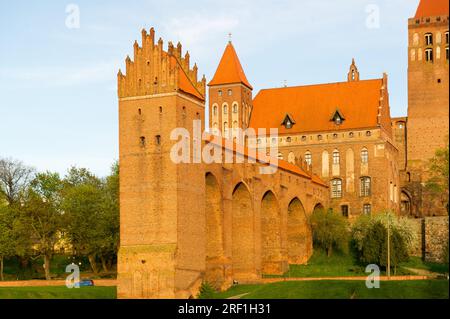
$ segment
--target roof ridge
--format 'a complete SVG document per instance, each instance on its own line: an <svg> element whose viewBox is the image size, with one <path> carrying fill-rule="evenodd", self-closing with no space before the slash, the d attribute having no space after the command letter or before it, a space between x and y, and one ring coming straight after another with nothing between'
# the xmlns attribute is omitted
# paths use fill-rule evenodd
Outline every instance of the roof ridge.
<svg viewBox="0 0 450 319"><path fill-rule="evenodd" d="M374 78L372 79L368 79L350 82L346 81L333 82L323 83L312 84L300 85L291 86L283 87L279 87L265 88L260 90L259 92L263 91L272 90L280 90L285 89L300 88L304 87L321 86L331 85L342 84L353 83L364 82L377 81L381 81L384 79L382 78Z"/></svg>
<svg viewBox="0 0 450 319"><path fill-rule="evenodd" d="M179 66L181 70L187 79L189 83L196 92L204 99L205 97L203 95L194 84L184 69L180 62L176 57L174 57L178 66ZM190 92L185 92L188 93Z"/></svg>

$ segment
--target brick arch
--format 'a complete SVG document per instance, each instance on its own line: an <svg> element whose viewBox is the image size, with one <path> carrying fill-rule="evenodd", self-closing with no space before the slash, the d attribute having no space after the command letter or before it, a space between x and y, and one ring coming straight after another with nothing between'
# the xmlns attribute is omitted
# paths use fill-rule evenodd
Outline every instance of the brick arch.
<svg viewBox="0 0 450 319"><path fill-rule="evenodd" d="M319 202L315 204L313 209L312 213L314 213L318 210L325 209L325 208L321 202Z"/></svg>
<svg viewBox="0 0 450 319"><path fill-rule="evenodd" d="M223 268L224 250L224 237L223 222L224 218L223 213L223 197L217 178L211 173L209 172L205 174L205 199L206 249L206 273L205 277L207 282L208 282L218 289L220 289L225 281Z"/></svg>
<svg viewBox="0 0 450 319"><path fill-rule="evenodd" d="M288 253L288 260L290 264L303 264L308 260L312 253L312 232L304 206L298 197L294 197L290 202L288 206L287 238L288 244L287 243Z"/></svg>
<svg viewBox="0 0 450 319"><path fill-rule="evenodd" d="M279 202L273 191L269 190L264 193L264 194L261 200L261 208L260 212L261 220L261 252L262 270L263 274L283 274L287 269L287 263L282 261L282 252L281 223L281 214Z"/></svg>
<svg viewBox="0 0 450 319"><path fill-rule="evenodd" d="M254 212L252 202L252 197L248 187L244 182L240 182L235 187L232 194L232 226L231 230L232 234L232 264L234 279L238 280L242 278L249 279L247 278L256 277L256 264L255 241Z"/></svg>

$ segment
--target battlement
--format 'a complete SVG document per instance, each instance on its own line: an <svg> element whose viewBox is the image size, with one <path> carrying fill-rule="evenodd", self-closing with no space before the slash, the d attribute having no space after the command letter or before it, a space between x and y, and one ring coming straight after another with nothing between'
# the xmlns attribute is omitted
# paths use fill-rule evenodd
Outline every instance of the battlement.
<svg viewBox="0 0 450 319"><path fill-rule="evenodd" d="M182 92L192 96L202 101L205 100L206 79L204 75L200 82L197 78L198 68L195 63L191 70L189 51L182 57L182 46L179 42L176 47L169 41L167 51L164 51L163 44L161 37L155 45L155 33L153 27L148 34L144 28L142 31L142 48L135 40L134 47L134 54L133 61L128 55L126 59L126 75L119 69L118 76L118 94L119 98L160 94L178 92Z"/></svg>

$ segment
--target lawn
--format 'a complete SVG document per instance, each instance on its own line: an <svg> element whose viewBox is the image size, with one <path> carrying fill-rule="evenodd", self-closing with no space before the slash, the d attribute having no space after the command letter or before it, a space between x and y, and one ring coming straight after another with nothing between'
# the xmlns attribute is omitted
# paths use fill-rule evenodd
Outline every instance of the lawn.
<svg viewBox="0 0 450 319"><path fill-rule="evenodd" d="M0 299L116 299L116 287L83 287L70 289L64 286L60 286L56 287L5 287L7 288L0 287Z"/></svg>
<svg viewBox="0 0 450 319"><path fill-rule="evenodd" d="M313 255L310 259L307 265L289 265L289 271L282 275L266 275L265 278L282 277L335 277L358 276L368 276L363 265L358 264L357 260L350 254L343 254L335 251L332 256L328 257L324 251L316 248ZM424 262L418 257L411 257L409 261L400 265L397 269L396 275L411 275L416 274L404 268L405 267L428 270L429 271L440 273L448 273L448 265L442 264ZM385 275L385 271L382 268L381 275Z"/></svg>
<svg viewBox="0 0 450 319"><path fill-rule="evenodd" d="M365 281L336 281L302 281L282 282L260 285L237 285L224 292L215 294L213 298L221 299L248 293L247 295L241 297L241 299L352 299L448 299L449 282L445 280L402 281L381 281L379 289L368 289L365 285Z"/></svg>

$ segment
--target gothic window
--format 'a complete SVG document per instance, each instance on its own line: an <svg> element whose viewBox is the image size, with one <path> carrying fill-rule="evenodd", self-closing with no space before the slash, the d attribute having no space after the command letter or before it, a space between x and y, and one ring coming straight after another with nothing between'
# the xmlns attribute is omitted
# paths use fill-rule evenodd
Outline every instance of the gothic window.
<svg viewBox="0 0 450 319"><path fill-rule="evenodd" d="M366 131L366 136L369 137L371 136L371 131Z"/></svg>
<svg viewBox="0 0 450 319"><path fill-rule="evenodd" d="M213 115L216 116L217 116L218 110L218 108L216 104L213 108Z"/></svg>
<svg viewBox="0 0 450 319"><path fill-rule="evenodd" d="M425 52L425 60L428 62L432 62L433 60L433 51L430 47L430 49L426 49Z"/></svg>
<svg viewBox="0 0 450 319"><path fill-rule="evenodd" d="M341 212L343 217L349 217L349 206L347 205L342 205L341 208Z"/></svg>
<svg viewBox="0 0 450 319"><path fill-rule="evenodd" d="M371 205L369 204L364 204L363 207L363 214L366 215L370 215L371 213Z"/></svg>
<svg viewBox="0 0 450 319"><path fill-rule="evenodd" d="M368 150L365 148L363 148L361 152L361 161L363 164L367 164L368 162L369 157Z"/></svg>
<svg viewBox="0 0 450 319"><path fill-rule="evenodd" d="M350 132L349 135L350 138L353 138L354 137L354 133L352 132Z"/></svg>
<svg viewBox="0 0 450 319"><path fill-rule="evenodd" d="M415 33L413 36L413 45L415 46L419 45L419 37L418 33Z"/></svg>
<svg viewBox="0 0 450 319"><path fill-rule="evenodd" d="M292 139L290 138L292 137L287 137L286 140L289 144L290 143Z"/></svg>
<svg viewBox="0 0 450 319"><path fill-rule="evenodd" d="M305 162L309 165L313 164L312 163L312 155L310 151L307 151L305 154Z"/></svg>
<svg viewBox="0 0 450 319"><path fill-rule="evenodd" d="M289 152L288 157L288 162L292 164L295 164L295 154L293 152Z"/></svg>
<svg viewBox="0 0 450 319"><path fill-rule="evenodd" d="M365 197L370 196L371 194L371 178L369 177L361 177L360 180L360 196Z"/></svg>
<svg viewBox="0 0 450 319"><path fill-rule="evenodd" d="M238 105L237 104L233 104L233 113L238 113Z"/></svg>
<svg viewBox="0 0 450 319"><path fill-rule="evenodd" d="M425 33L425 44L428 46L433 44L433 35L431 33L427 33L426 35Z"/></svg>
<svg viewBox="0 0 450 319"><path fill-rule="evenodd" d="M222 90L219 90L218 92L218 96L221 97L222 95Z"/></svg>
<svg viewBox="0 0 450 319"><path fill-rule="evenodd" d="M301 139L302 141L306 141L307 137L306 136L302 136Z"/></svg>
<svg viewBox="0 0 450 319"><path fill-rule="evenodd" d="M228 114L228 109L226 104L224 105L223 106L223 114Z"/></svg>
<svg viewBox="0 0 450 319"><path fill-rule="evenodd" d="M335 150L333 153L333 164L339 164L340 162L340 154L338 150Z"/></svg>
<svg viewBox="0 0 450 319"><path fill-rule="evenodd" d="M317 136L318 140L322 140L323 138L323 136L321 135L319 135Z"/></svg>
<svg viewBox="0 0 450 319"><path fill-rule="evenodd" d="M331 182L331 197L334 198L341 198L342 196L342 180L340 179L333 179Z"/></svg>

